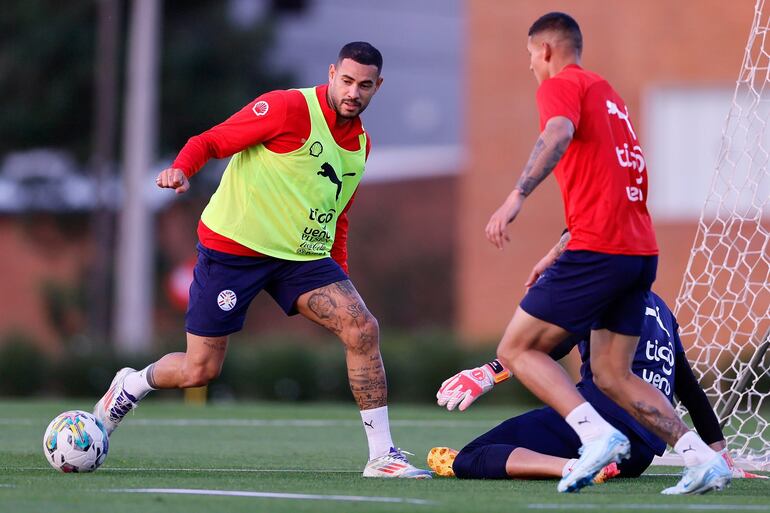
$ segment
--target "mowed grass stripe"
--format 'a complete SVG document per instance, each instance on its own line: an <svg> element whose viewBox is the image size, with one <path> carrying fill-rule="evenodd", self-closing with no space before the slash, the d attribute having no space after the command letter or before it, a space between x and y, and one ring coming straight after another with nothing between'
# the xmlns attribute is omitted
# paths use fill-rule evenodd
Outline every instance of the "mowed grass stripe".
<svg viewBox="0 0 770 513"><path fill-rule="evenodd" d="M193 468L169 467L165 468L161 467L99 467L98 473L113 472L178 472L201 473L209 472L234 473L304 473L315 474L319 473L336 474L343 474L347 473L356 474L362 474L362 469L266 469L244 468L211 468L201 467ZM5 471L41 471L51 470L50 466L47 467L42 466L38 467L0 467L0 472ZM5 486L0 483L0 487Z"/></svg>

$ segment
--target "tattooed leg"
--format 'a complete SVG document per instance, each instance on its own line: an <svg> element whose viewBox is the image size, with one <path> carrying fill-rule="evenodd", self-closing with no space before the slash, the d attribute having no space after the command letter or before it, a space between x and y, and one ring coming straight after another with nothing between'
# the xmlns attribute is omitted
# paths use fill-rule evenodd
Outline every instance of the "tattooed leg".
<svg viewBox="0 0 770 513"><path fill-rule="evenodd" d="M152 365L151 376L153 388L165 389L170 388L186 388L206 385L220 374L226 353L228 337L204 337L187 333L187 349L185 353L180 352L167 354Z"/></svg>
<svg viewBox="0 0 770 513"><path fill-rule="evenodd" d="M673 447L679 439L683 435L689 431L688 426L678 417L668 401L664 397L665 402L668 407L664 411L660 411L655 405L647 403L643 401L633 401L632 405L634 417ZM643 380L640 380L655 392L659 392L653 386Z"/></svg>
<svg viewBox="0 0 770 513"><path fill-rule="evenodd" d="M644 426L673 447L680 437L690 429L676 413L668 399L655 387L631 372L631 365L639 337L630 337L603 330L598 330L591 333L591 367L594 372L594 381L601 390L640 422Z"/></svg>
<svg viewBox="0 0 770 513"><path fill-rule="evenodd" d="M379 327L376 319L368 310L360 296L350 281L345 280L303 294L297 301L297 308L302 315L333 332L341 339L345 347L348 376L352 393L361 411L387 405L387 385L384 368L379 348Z"/></svg>

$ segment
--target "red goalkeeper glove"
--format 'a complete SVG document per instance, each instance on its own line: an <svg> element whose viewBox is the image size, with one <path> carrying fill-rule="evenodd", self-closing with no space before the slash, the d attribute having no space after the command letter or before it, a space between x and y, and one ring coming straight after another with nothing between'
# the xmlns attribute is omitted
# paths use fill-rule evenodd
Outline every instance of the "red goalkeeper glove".
<svg viewBox="0 0 770 513"><path fill-rule="evenodd" d="M509 378L512 374L499 361L495 360L480 367L461 371L443 382L436 396L438 405L445 406L450 412L459 405L459 410L464 411L480 396L492 389L494 385Z"/></svg>

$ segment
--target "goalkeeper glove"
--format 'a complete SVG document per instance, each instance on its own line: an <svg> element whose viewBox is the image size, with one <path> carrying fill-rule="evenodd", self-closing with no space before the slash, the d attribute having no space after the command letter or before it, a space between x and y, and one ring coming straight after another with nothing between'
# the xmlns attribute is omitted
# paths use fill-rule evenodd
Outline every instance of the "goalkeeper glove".
<svg viewBox="0 0 770 513"><path fill-rule="evenodd" d="M768 479L768 477L761 475L748 472L736 466L735 463L730 455L728 450L725 448L718 452L725 461L732 474L732 478L749 478Z"/></svg>
<svg viewBox="0 0 770 513"><path fill-rule="evenodd" d="M480 396L492 389L494 385L507 379L511 376L511 372L507 369L496 359L480 367L461 371L443 382L436 396L438 405L445 406L451 412L459 403L459 410L464 411Z"/></svg>

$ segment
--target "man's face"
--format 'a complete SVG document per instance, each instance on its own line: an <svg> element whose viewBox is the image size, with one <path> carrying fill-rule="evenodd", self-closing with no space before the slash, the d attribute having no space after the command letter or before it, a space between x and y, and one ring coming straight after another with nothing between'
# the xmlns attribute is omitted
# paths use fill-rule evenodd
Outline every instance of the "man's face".
<svg viewBox="0 0 770 513"><path fill-rule="evenodd" d="M533 73L538 83L539 84L548 78L548 68L549 48L542 38L536 34L533 36L528 37L527 48L530 58L530 66L529 68Z"/></svg>
<svg viewBox="0 0 770 513"><path fill-rule="evenodd" d="M336 65L332 64L329 69L329 85L328 89L331 105L340 117L348 119L354 118L364 111L382 82L376 66L361 64L350 59L346 58Z"/></svg>

